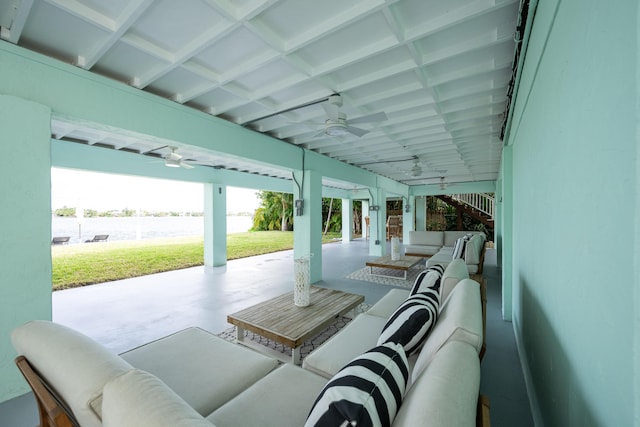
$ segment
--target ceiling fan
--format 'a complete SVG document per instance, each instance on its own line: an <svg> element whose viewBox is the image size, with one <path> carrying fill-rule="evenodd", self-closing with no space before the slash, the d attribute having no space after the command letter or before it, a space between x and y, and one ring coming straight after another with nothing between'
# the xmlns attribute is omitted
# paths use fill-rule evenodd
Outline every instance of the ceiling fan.
<svg viewBox="0 0 640 427"><path fill-rule="evenodd" d="M332 137L339 137L349 135L353 135L360 137L370 132L367 130L352 126L354 124L385 121L388 118L384 112L380 112L362 116L352 120L348 120L346 114L340 111L340 107L342 107L342 97L339 95L332 95L326 101L321 104L327 115L324 125L324 129L317 135L325 134Z"/></svg>
<svg viewBox="0 0 640 427"><path fill-rule="evenodd" d="M422 167L420 164L420 159L416 157L413 161L413 166L405 173L408 175L415 178L419 177L424 174L422 173L424 172ZM436 172L440 174L446 173L446 170L430 170L430 172Z"/></svg>
<svg viewBox="0 0 640 427"><path fill-rule="evenodd" d="M439 186L440 190L445 190L447 188L448 184L445 180L445 177L443 176L441 176Z"/></svg>
<svg viewBox="0 0 640 427"><path fill-rule="evenodd" d="M177 147L169 147L171 151L164 157L165 161L165 166L170 167L179 168L177 167L182 167L186 169L191 169L195 168L185 160L184 160L182 155L176 153Z"/></svg>

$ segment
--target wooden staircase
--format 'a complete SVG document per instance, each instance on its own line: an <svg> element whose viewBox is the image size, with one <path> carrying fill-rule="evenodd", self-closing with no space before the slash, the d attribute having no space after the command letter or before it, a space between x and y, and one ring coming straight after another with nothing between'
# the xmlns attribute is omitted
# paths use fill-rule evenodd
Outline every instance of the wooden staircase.
<svg viewBox="0 0 640 427"><path fill-rule="evenodd" d="M484 195L438 195L436 197L455 208L458 214L458 229L462 229L462 212L485 225L492 235L494 231L494 224L493 211L494 203L492 197Z"/></svg>

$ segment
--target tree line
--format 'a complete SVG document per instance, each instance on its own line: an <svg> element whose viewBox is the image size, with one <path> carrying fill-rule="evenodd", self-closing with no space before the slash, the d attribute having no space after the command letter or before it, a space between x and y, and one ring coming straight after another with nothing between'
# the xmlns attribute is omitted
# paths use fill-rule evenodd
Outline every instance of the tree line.
<svg viewBox="0 0 640 427"><path fill-rule="evenodd" d="M93 209L84 209L84 218L99 217L134 217L138 215L137 210L125 208L121 210L98 211ZM163 212L159 212L141 211L139 215L144 216L162 217L171 216L203 216L203 212L179 212L175 211ZM53 214L58 217L77 217L77 208L64 206L64 207L53 210Z"/></svg>
<svg viewBox="0 0 640 427"><path fill-rule="evenodd" d="M254 214L252 231L271 231L275 230L286 231L293 231L294 203L293 194L268 191L259 191L257 195L261 203ZM334 198L322 198L322 230L325 234L328 232L341 232L342 228L342 200ZM353 216L354 222L353 227L355 234L361 234L361 202L354 201L354 209Z"/></svg>

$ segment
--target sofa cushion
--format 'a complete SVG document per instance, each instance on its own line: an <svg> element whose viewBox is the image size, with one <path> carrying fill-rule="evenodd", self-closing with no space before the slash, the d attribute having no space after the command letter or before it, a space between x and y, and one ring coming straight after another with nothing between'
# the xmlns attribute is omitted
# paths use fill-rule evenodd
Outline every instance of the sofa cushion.
<svg viewBox="0 0 640 427"><path fill-rule="evenodd" d="M435 265L441 265L446 268L453 261L452 256L453 252L453 248L443 247L439 252L429 259L426 261L427 268ZM479 271L479 265L475 264L465 264L469 274L473 274Z"/></svg>
<svg viewBox="0 0 640 427"><path fill-rule="evenodd" d="M215 427L205 419L192 408L158 378L141 370L133 369L109 381L105 386L102 407L104 427L199 427Z"/></svg>
<svg viewBox="0 0 640 427"><path fill-rule="evenodd" d="M36 320L20 326L12 332L12 343L18 353L25 356L29 362L56 391L70 408L78 422L83 426L101 426L100 413L103 387L110 380L132 369L131 365L90 338L65 326L48 321Z"/></svg>
<svg viewBox="0 0 640 427"><path fill-rule="evenodd" d="M299 427L303 425L316 398L327 383L328 379L320 376L294 365L287 363L278 368L251 386L207 417L209 421L220 426L262 427L268 426L289 427Z"/></svg>
<svg viewBox="0 0 640 427"><path fill-rule="evenodd" d="M469 277L468 267L462 259L457 259L450 262L447 266L443 274L441 281L441 309L454 287L457 283L464 279L468 279Z"/></svg>
<svg viewBox="0 0 640 427"><path fill-rule="evenodd" d="M121 355L126 360L134 366L151 373L159 378L165 383L201 415L206 416L267 374L277 366L276 360L249 349L227 341L201 329L193 327L144 345Z"/></svg>
<svg viewBox="0 0 640 427"><path fill-rule="evenodd" d="M408 368L406 356L402 347L398 344L388 343L372 349L368 352L356 358L333 377L322 391L313 406L305 426L329 426L356 425L360 427L371 426L390 426L402 402L408 378Z"/></svg>
<svg viewBox="0 0 640 427"><path fill-rule="evenodd" d="M485 238L483 234L474 234L470 239L466 246L464 257L466 264L479 264L481 257L481 253L484 247Z"/></svg>
<svg viewBox="0 0 640 427"><path fill-rule="evenodd" d="M372 315L382 317L386 320L399 306L403 302L409 297L409 291L401 289L391 289L376 303L366 311L366 315Z"/></svg>
<svg viewBox="0 0 640 427"><path fill-rule="evenodd" d="M479 355L483 342L483 333L482 310L480 295L480 287L478 283L470 279L464 279L456 285L441 310L437 321L416 360L412 373L413 382L417 377L429 364L439 349L449 341L460 341L471 345Z"/></svg>
<svg viewBox="0 0 640 427"><path fill-rule="evenodd" d="M416 378L404 397L402 405L394 421L394 427L412 427L425 425L427 419L429 427L476 427L476 412L480 381L480 362L474 348L465 343L453 341L446 344L438 351L430 365Z"/></svg>
<svg viewBox="0 0 640 427"><path fill-rule="evenodd" d="M438 281L433 288L426 289L407 298L390 317L384 327L377 342L378 345L388 342L400 343L408 356L420 349L437 320L440 298Z"/></svg>
<svg viewBox="0 0 640 427"><path fill-rule="evenodd" d="M343 367L356 356L365 352L375 345L382 329L388 318L363 313L358 316L348 324L338 333L333 336L310 354L303 361L303 367L315 373L330 379ZM403 291L406 299L407 291Z"/></svg>
<svg viewBox="0 0 640 427"><path fill-rule="evenodd" d="M446 269L448 265L452 262L453 258L453 247L442 247L438 252L438 253L434 255L426 261L427 268L437 265L441 265Z"/></svg>
<svg viewBox="0 0 640 427"><path fill-rule="evenodd" d="M441 231L422 231L410 230L408 238L409 236L408 245L417 245L434 246L439 247L443 246L444 240L444 233Z"/></svg>

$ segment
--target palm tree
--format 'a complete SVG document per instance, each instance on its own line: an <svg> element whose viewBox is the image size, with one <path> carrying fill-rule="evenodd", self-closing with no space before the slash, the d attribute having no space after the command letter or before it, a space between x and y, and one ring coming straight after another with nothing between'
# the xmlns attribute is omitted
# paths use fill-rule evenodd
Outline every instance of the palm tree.
<svg viewBox="0 0 640 427"><path fill-rule="evenodd" d="M257 231L273 230L290 231L293 224L293 194L289 193L283 193L267 191L261 191L257 193L261 201L261 206L255 211L252 230Z"/></svg>

